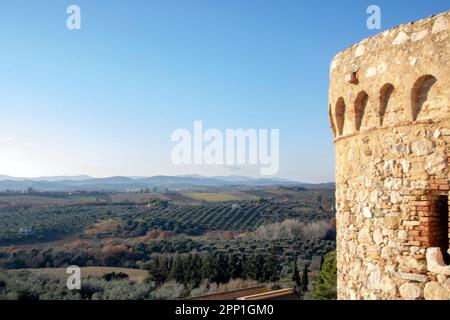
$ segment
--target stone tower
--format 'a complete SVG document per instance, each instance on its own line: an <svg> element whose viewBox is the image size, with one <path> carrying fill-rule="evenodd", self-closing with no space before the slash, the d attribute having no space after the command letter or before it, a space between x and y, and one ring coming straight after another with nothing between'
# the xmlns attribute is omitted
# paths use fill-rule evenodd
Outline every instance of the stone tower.
<svg viewBox="0 0 450 320"><path fill-rule="evenodd" d="M450 299L449 233L450 147L450 11L429 18L397 27L365 40L338 54L331 62L329 100L329 117L335 140L336 162L336 180L338 295L338 299Z"/></svg>

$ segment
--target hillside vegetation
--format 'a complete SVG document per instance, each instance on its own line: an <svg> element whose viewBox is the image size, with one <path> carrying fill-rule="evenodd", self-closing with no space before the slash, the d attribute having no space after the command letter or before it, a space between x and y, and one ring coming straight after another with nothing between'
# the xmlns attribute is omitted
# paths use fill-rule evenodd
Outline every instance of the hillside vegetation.
<svg viewBox="0 0 450 320"><path fill-rule="evenodd" d="M0 204L0 270L10 270L0 272L0 298L47 299L61 298L74 299L162 299L184 297L234 287L258 284L265 284L274 287L295 287L300 297L307 297L311 286L318 277L324 256L335 249L334 189L309 190L297 187L248 188L234 192L217 190L206 192L168 192L160 193L141 191L137 193L87 193L71 194L33 191L33 196L40 200L30 204L30 194L14 195L15 204ZM65 266L76 265L83 268L85 286L79 293L67 292L64 288ZM302 269L309 277L311 285L298 283L295 273ZM27 201L20 202L22 195ZM47 290L54 290L54 295Z"/></svg>

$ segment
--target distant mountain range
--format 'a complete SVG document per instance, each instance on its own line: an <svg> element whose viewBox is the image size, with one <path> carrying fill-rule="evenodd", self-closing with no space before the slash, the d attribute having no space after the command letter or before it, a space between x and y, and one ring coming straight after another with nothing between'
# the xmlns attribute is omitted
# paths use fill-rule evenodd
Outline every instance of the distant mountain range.
<svg viewBox="0 0 450 320"><path fill-rule="evenodd" d="M43 191L66 191L81 190L92 191L96 190L113 191L133 191L148 188L167 188L171 190L177 189L197 187L215 187L238 186L277 186L281 185L292 186L299 186L317 188L334 188L334 183L314 184L303 183L281 178L253 178L242 176L217 176L209 177L198 175L166 176L138 177L130 177L120 176L104 178L95 178L84 175L74 176L61 176L30 178L22 178L0 175L0 190L11 190L18 191L30 188Z"/></svg>
<svg viewBox="0 0 450 320"><path fill-rule="evenodd" d="M47 176L35 178L21 178L4 175L0 175L0 181L10 180L13 181L59 181L68 180L81 181L85 180L92 179L92 177L86 175L70 176L51 176L45 177Z"/></svg>

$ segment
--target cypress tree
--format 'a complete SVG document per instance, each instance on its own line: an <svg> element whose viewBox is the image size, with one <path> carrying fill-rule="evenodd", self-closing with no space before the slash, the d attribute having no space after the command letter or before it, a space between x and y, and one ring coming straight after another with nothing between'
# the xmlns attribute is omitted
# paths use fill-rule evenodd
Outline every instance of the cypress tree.
<svg viewBox="0 0 450 320"><path fill-rule="evenodd" d="M193 267L193 259L192 254L189 254L187 258L183 258L182 263L184 267L183 270L183 278L184 282L182 283L188 284L192 283Z"/></svg>
<svg viewBox="0 0 450 320"><path fill-rule="evenodd" d="M235 279L240 278L242 278L243 274L243 266L242 259L237 255L231 255L229 258L229 262L230 272L231 278Z"/></svg>
<svg viewBox="0 0 450 320"><path fill-rule="evenodd" d="M294 264L293 271L292 280L295 284L296 286L300 287L301 283L301 281L299 273L297 266L297 259L294 260Z"/></svg>
<svg viewBox="0 0 450 320"><path fill-rule="evenodd" d="M202 269L201 273L203 279L209 279L211 282L215 282L216 277L217 273L217 267L216 263L217 261L214 256L210 255L205 255L202 260Z"/></svg>
<svg viewBox="0 0 450 320"><path fill-rule="evenodd" d="M229 269L228 262L224 254L220 253L217 257L216 270L216 277L214 282L220 283L224 283L228 282L229 278Z"/></svg>
<svg viewBox="0 0 450 320"><path fill-rule="evenodd" d="M321 254L320 266L319 270L321 271L323 266L324 260L324 256L325 255Z"/></svg>
<svg viewBox="0 0 450 320"><path fill-rule="evenodd" d="M279 280L278 269L278 258L277 249L274 247L272 247L268 258L266 261L265 266L265 280L268 281L275 282Z"/></svg>
<svg viewBox="0 0 450 320"><path fill-rule="evenodd" d="M198 287L200 284L202 280L202 273L201 275L202 269L202 261L199 255L195 254L192 258L191 275L191 282L194 288Z"/></svg>
<svg viewBox="0 0 450 320"><path fill-rule="evenodd" d="M243 268L242 277L245 281L245 279L249 279L250 277L251 272L250 259L249 260L245 254L242 257L242 264Z"/></svg>
<svg viewBox="0 0 450 320"><path fill-rule="evenodd" d="M327 254L321 271L317 283L316 283L312 293L312 298L315 300L337 300L337 276L336 255L335 251Z"/></svg>
<svg viewBox="0 0 450 320"><path fill-rule="evenodd" d="M264 281L265 279L265 261L266 263L264 256L258 254L254 256L253 264L254 270L254 279L260 281Z"/></svg>
<svg viewBox="0 0 450 320"><path fill-rule="evenodd" d="M309 282L308 277L308 268L307 264L305 264L302 276L301 283L302 287L302 291L304 292L308 291L308 286Z"/></svg>
<svg viewBox="0 0 450 320"><path fill-rule="evenodd" d="M182 261L181 263L181 258L178 256L176 256L173 260L169 274L169 278L172 279L176 280L176 282L181 283L185 283L184 274L184 269Z"/></svg>

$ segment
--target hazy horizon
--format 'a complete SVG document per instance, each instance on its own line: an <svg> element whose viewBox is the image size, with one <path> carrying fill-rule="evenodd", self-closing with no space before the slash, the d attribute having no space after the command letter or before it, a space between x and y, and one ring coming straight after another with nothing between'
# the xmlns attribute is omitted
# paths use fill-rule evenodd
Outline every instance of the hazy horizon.
<svg viewBox="0 0 450 320"><path fill-rule="evenodd" d="M107 176L94 176L82 174L72 175L41 176L13 176L5 174L0 173L0 178L4 178L7 177L17 179L24 179L22 180L31 179L41 179L43 180L47 178L58 178L62 177L70 179L71 178L101 179L112 178L117 177L121 177L134 179L149 178L161 176L174 177L185 177L218 178L228 178L235 177L253 179L267 179L269 180L274 179L278 179L301 183L321 184L322 183L335 183L335 181L327 181L315 182L301 181L284 177L278 176L259 176L237 175L207 175L191 174L169 175L136 176L117 175Z"/></svg>

